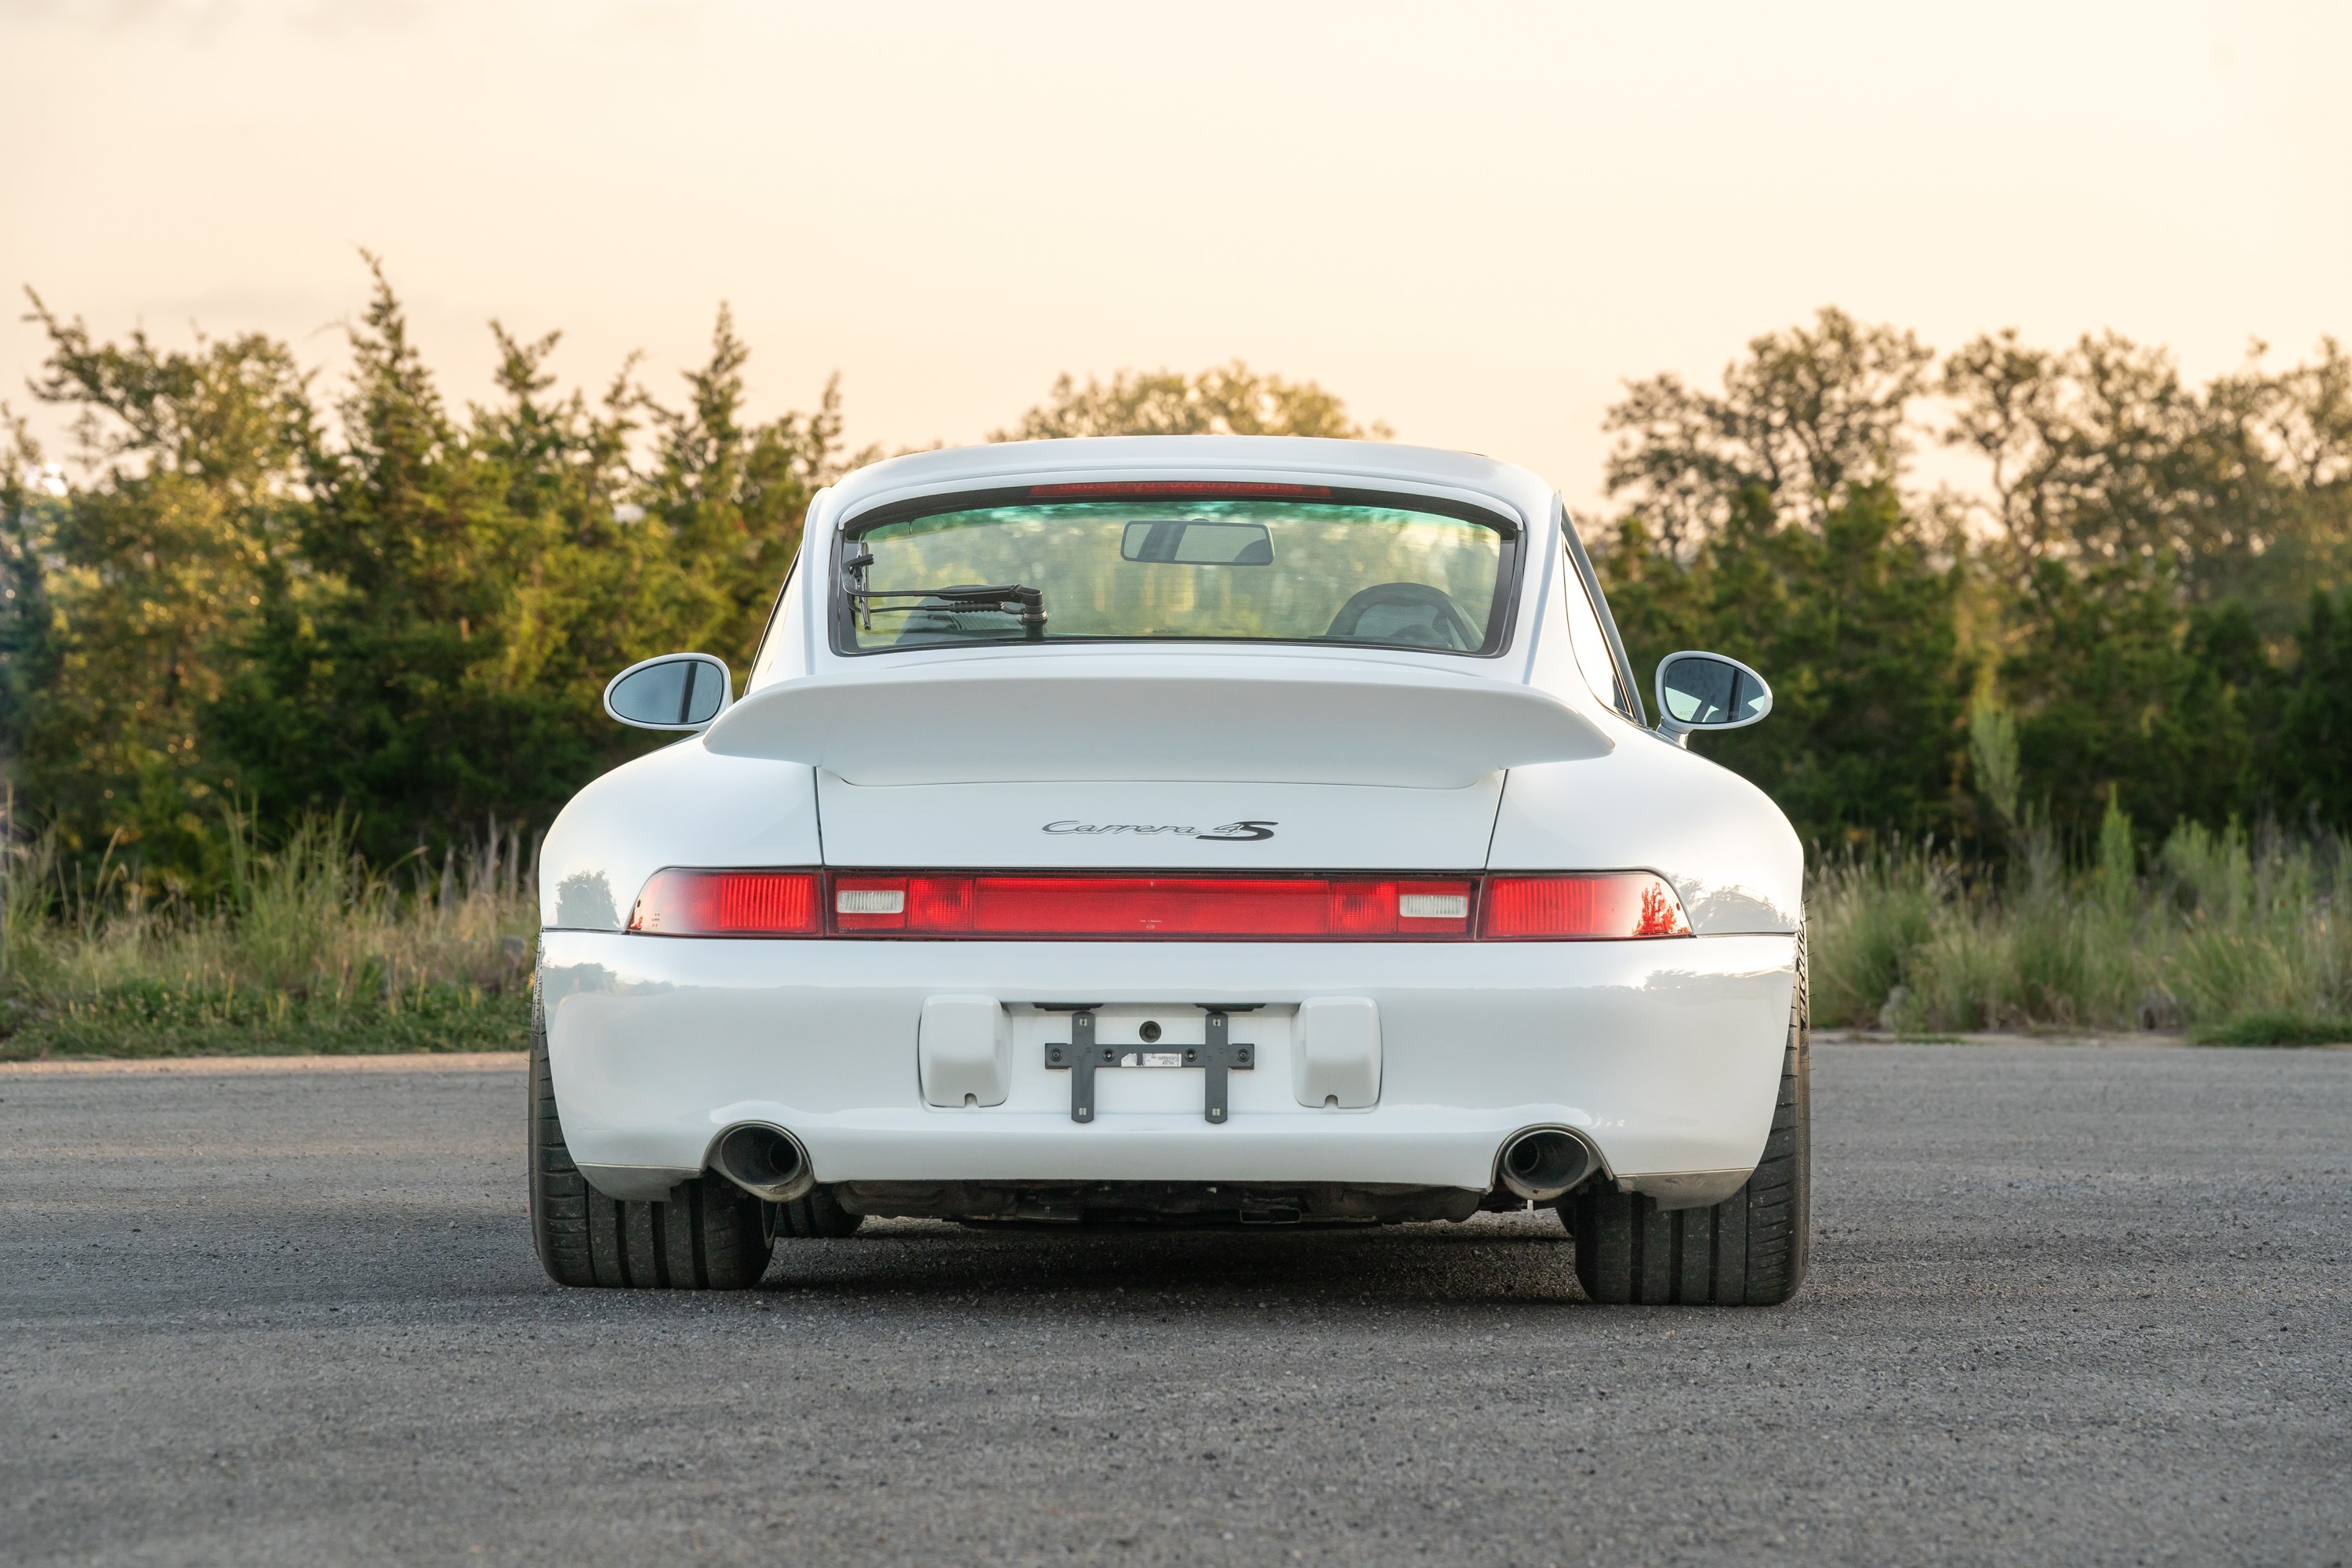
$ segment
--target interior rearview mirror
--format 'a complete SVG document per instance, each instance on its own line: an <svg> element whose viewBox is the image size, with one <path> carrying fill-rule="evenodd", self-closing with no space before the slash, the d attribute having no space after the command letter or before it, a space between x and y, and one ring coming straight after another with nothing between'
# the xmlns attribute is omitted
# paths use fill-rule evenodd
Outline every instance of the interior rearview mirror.
<svg viewBox="0 0 2352 1568"><path fill-rule="evenodd" d="M1717 654L1685 649L1668 655L1657 667L1655 683L1660 716L1658 732L1680 745L1687 745L1687 736L1695 731L1718 731L1735 729L1756 723L1771 712L1772 699L1769 684L1748 666Z"/></svg>
<svg viewBox="0 0 2352 1568"><path fill-rule="evenodd" d="M731 675L724 662L705 653L680 653L644 660L622 671L604 688L604 707L608 715L624 725L656 731L697 731L708 727L732 700Z"/></svg>
<svg viewBox="0 0 2352 1568"><path fill-rule="evenodd" d="M1243 566L1273 564L1274 555L1270 534L1264 523L1195 520L1146 520L1128 522L1122 535L1121 554L1128 561L1159 563Z"/></svg>

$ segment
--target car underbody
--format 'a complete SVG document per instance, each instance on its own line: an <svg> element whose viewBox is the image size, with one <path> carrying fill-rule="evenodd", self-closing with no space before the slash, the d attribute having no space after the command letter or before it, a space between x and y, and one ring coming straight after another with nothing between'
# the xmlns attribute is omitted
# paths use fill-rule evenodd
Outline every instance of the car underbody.
<svg viewBox="0 0 2352 1568"><path fill-rule="evenodd" d="M1222 1183L1002 1181L953 1183L855 1182L834 1184L831 1194L846 1211L877 1218L944 1218L976 1222L1200 1226L1239 1225L1363 1225L1463 1220L1480 1211L1526 1208L1530 1201L1505 1193L1391 1184L1225 1182Z"/></svg>

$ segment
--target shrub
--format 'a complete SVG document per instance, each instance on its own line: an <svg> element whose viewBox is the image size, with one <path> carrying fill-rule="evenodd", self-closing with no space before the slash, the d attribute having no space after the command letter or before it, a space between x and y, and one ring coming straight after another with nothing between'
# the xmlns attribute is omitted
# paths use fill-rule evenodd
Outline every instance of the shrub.
<svg viewBox="0 0 2352 1568"><path fill-rule="evenodd" d="M91 879L69 870L52 836L11 849L0 913L0 1057L515 1049L526 1044L536 901L517 835L492 822L467 852L449 851L434 868L415 857L394 876L372 869L353 852L348 826L339 818L305 818L277 846L262 848L243 819L228 820L228 889L202 911L169 899L159 906L110 857Z"/></svg>
<svg viewBox="0 0 2352 1568"><path fill-rule="evenodd" d="M2004 879L1970 881L1955 858L1925 846L1844 851L1817 867L1808 893L1816 1020L1826 1026L1937 1032L1949 1030L2188 1027L2195 1038L2286 1044L2352 1034L2352 933L2334 916L2352 892L2352 856L2341 837L2179 826L2139 876L2127 823L2111 805L2095 863L2071 867L2047 828L2024 828Z"/></svg>

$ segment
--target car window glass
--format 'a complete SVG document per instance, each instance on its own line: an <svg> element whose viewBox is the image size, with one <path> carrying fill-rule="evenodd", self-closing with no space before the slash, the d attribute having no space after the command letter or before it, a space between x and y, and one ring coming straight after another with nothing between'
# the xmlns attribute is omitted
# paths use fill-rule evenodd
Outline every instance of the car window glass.
<svg viewBox="0 0 2352 1568"><path fill-rule="evenodd" d="M1582 580L1572 561L1563 559L1564 579L1574 587L1563 595L1572 650L1590 688L1602 702L1630 718L1633 710L1622 685L1606 636Z"/></svg>
<svg viewBox="0 0 2352 1568"><path fill-rule="evenodd" d="M1497 632L1505 536L1496 526L1400 506L1257 500L1179 499L1128 501L1034 502L958 510L882 523L856 533L845 607L845 646L856 650L1014 640L1118 639L1237 639L1358 643L1458 653L1480 652ZM1045 618L1039 629L1009 591L1035 589Z"/></svg>

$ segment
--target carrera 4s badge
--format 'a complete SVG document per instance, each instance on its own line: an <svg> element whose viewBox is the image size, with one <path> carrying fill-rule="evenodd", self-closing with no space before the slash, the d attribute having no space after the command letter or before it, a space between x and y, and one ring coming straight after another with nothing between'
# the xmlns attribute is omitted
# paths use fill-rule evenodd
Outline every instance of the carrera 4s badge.
<svg viewBox="0 0 2352 1568"><path fill-rule="evenodd" d="M1087 824L1067 819L1045 824L1041 831L1053 834L1118 835L1150 836L1169 835L1218 841L1251 841L1270 839L1278 822L1252 820L1233 823L1207 830L1178 825Z"/></svg>

